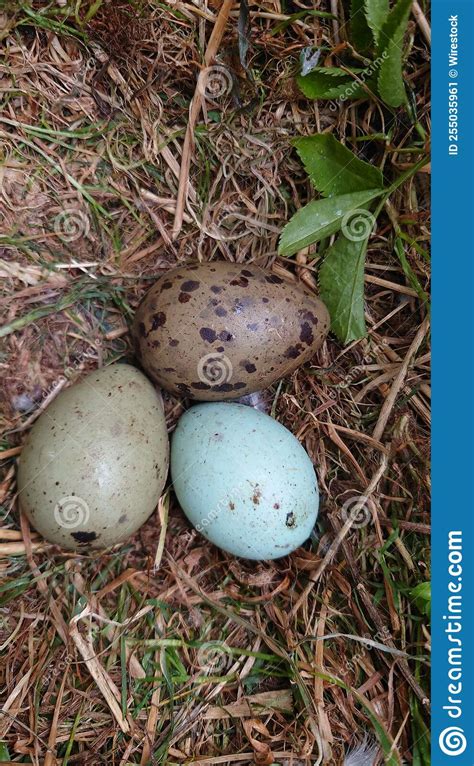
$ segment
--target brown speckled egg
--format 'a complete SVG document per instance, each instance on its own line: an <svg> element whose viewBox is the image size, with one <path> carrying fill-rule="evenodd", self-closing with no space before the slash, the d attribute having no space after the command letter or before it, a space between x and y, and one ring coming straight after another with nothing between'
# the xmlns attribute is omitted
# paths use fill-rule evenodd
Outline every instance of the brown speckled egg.
<svg viewBox="0 0 474 766"><path fill-rule="evenodd" d="M137 310L134 326L137 355L145 371L163 387L177 394L200 400L219 400L235 398L264 388L289 374L312 357L328 333L330 321L326 306L302 285L289 283L278 276L257 266L220 261L181 267L167 272L149 291Z"/></svg>

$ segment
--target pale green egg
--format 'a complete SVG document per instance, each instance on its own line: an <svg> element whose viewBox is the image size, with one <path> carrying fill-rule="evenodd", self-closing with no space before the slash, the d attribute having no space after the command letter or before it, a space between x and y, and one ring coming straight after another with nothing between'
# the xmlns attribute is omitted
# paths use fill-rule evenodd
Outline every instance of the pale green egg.
<svg viewBox="0 0 474 766"><path fill-rule="evenodd" d="M271 417L250 407L234 403L208 403L193 407L181 417L172 439L171 454L171 472L175 493L184 512L194 527L213 543L227 552L243 558L258 560L276 559L292 552L310 536L317 518L319 499L317 481L313 465L307 453L290 431Z"/></svg>
<svg viewBox="0 0 474 766"><path fill-rule="evenodd" d="M18 473L18 485L20 504L34 527L47 539L64 547L82 550L107 547L127 539L144 523L156 507L167 477L169 456L169 443L161 398L150 382L138 369L126 364L114 364L88 375L80 382L61 392L37 420L27 438L22 451Z"/></svg>

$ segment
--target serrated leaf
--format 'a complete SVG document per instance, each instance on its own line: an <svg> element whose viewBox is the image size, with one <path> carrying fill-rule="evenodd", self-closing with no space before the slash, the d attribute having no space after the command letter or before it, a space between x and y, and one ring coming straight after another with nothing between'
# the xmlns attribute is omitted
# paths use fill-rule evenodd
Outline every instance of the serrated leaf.
<svg viewBox="0 0 474 766"><path fill-rule="evenodd" d="M331 329L343 344L365 337L366 333L364 310L364 281L365 259L368 237L358 241L347 239L344 234L340 233L334 243L329 249L321 267L319 275L321 297L325 302L331 317Z"/></svg>
<svg viewBox="0 0 474 766"><path fill-rule="evenodd" d="M386 104L394 108L401 106L406 100L406 94L402 70L402 50L398 42L391 41L388 45L384 52L386 56L380 67L378 79L378 91L381 98Z"/></svg>
<svg viewBox="0 0 474 766"><path fill-rule="evenodd" d="M368 25L371 30L375 44L377 45L379 41L380 32L389 15L389 4L388 0L364 0L364 5L365 17Z"/></svg>
<svg viewBox="0 0 474 766"><path fill-rule="evenodd" d="M373 40L373 36L367 22L364 10L364 0L351 0L350 23L350 38L356 49L360 52L366 51L372 46Z"/></svg>
<svg viewBox="0 0 474 766"><path fill-rule="evenodd" d="M378 53L381 54L391 40L395 38L399 33L400 27L403 27L402 38L407 24L410 11L413 0L398 0L389 13L387 18L380 30L379 38Z"/></svg>
<svg viewBox="0 0 474 766"><path fill-rule="evenodd" d="M311 202L297 212L291 219L282 231L279 244L279 255L290 256L305 247L337 232L341 227L345 216L366 206L369 202L382 194L383 189L373 189L365 191L341 195Z"/></svg>
<svg viewBox="0 0 474 766"><path fill-rule="evenodd" d="M395 108L406 102L406 93L403 78L402 64L403 52L403 39L406 31L412 0L398 0L380 31L379 40L379 51L383 59L380 66L378 78L378 87L379 95L385 103Z"/></svg>
<svg viewBox="0 0 474 766"><path fill-rule="evenodd" d="M381 188L383 184L383 176L379 169L372 165L359 159L354 153L342 144L332 135L332 134L326 133L295 139L293 143L316 190L325 196L331 196L377 188Z"/></svg>
<svg viewBox="0 0 474 766"><path fill-rule="evenodd" d="M363 87L345 71L337 68L321 67L317 67L305 76L298 74L297 81L298 86L306 97L312 99L338 99L342 98L350 100L361 98L365 92ZM357 73L357 69L352 71Z"/></svg>

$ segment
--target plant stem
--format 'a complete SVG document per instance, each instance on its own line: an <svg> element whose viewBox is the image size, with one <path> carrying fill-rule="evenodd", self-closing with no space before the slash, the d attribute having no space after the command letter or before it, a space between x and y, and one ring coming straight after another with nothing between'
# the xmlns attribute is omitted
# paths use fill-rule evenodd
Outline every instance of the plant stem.
<svg viewBox="0 0 474 766"><path fill-rule="evenodd" d="M419 169L429 162L429 158L425 156L411 167L402 173L391 185L385 192L381 198L379 203L374 213L375 218L377 218L385 204L393 192L407 180L417 173Z"/></svg>

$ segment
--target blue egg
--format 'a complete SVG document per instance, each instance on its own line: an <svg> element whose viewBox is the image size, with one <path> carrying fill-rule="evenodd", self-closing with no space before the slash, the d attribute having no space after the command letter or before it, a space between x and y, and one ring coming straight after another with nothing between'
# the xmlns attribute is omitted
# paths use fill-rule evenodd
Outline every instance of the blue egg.
<svg viewBox="0 0 474 766"><path fill-rule="evenodd" d="M236 556L256 560L276 559L291 553L309 537L315 525L319 503L317 480L312 462L302 446L289 430L268 415L245 405L234 403L207 403L190 408L181 418L172 439L171 454L171 474L175 493L184 512L195 528L215 545Z"/></svg>

